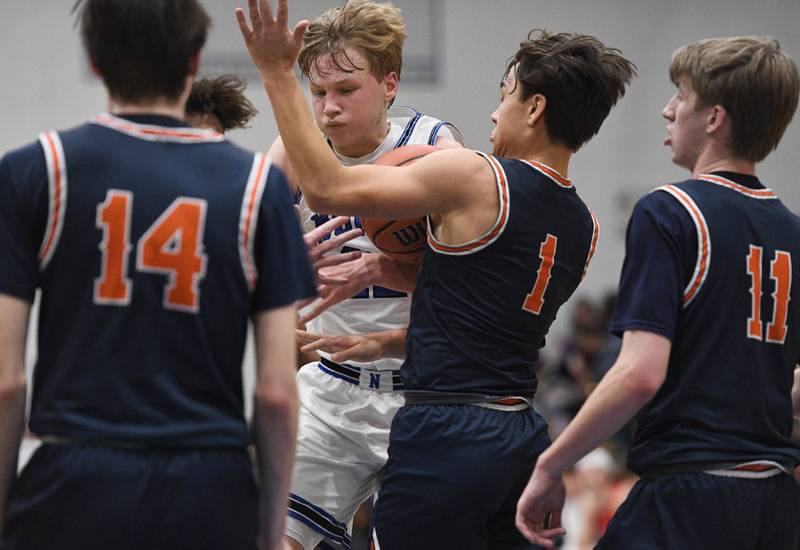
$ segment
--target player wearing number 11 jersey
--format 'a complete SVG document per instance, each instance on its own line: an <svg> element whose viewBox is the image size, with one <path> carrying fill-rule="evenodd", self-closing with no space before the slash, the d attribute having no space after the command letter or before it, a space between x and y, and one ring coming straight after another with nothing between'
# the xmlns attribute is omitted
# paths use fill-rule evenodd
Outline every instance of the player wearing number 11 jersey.
<svg viewBox="0 0 800 550"><path fill-rule="evenodd" d="M800 77L797 67L781 50L776 40L766 37L735 37L705 40L681 47L673 56L669 74L678 89L662 111L675 164L692 171L690 179L656 189L637 203L629 224L618 301L610 329L624 336L619 358L554 445L543 454L519 504L518 524L534 542L546 512L558 513L564 497L558 474L638 412L635 438L628 456L628 466L641 477L610 523L597 548L700 549L795 549L800 535L800 488L791 475L800 458L800 445L792 441L792 384L800 353L800 220L755 176L755 165L776 147L798 104Z"/></svg>
<svg viewBox="0 0 800 550"><path fill-rule="evenodd" d="M37 142L7 154L0 163L0 381L16 380L21 373L27 315L37 287L41 289L37 355L29 428L44 441L8 493L10 454L17 451L14 432L21 423L25 391L0 393L0 473L0 546L7 550L56 547L67 549L255 549L259 532L265 547L276 547L281 536L295 434L297 401L294 379L294 301L315 294L315 284L285 178L264 155L250 153L230 143L215 131L190 128L182 119L209 19L195 0L155 0L135 3L119 0L80 2L79 21L90 58L109 91L111 112L69 131L41 133ZM258 349L254 414L262 490L257 491L247 448L252 439L244 417L242 363L249 318L253 318ZM152 29L144 35L132 29Z"/></svg>

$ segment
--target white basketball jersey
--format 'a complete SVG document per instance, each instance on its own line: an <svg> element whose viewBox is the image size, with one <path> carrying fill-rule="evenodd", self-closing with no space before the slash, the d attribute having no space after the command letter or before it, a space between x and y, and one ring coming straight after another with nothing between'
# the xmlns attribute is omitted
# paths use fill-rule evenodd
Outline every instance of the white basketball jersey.
<svg viewBox="0 0 800 550"><path fill-rule="evenodd" d="M369 287L357 295L330 308L308 324L309 332L327 335L359 334L401 329L408 325L411 299L408 294L374 285ZM371 154L358 158L345 157L334 150L341 163L347 166L372 163L392 149L410 144L434 144L438 138L452 139L461 142L461 137L457 130L450 124L422 114L408 107L391 107L388 113L390 129L385 139ZM302 194L299 201L303 231L307 232L331 219L334 215L316 213L310 210ZM347 243L335 253L360 250L366 253L379 252L372 242L364 235ZM395 370L400 368L403 360L395 358L384 358L372 363L347 362L356 366L378 370ZM361 226L360 219L352 217L343 230ZM328 353L320 352L326 358L330 357Z"/></svg>

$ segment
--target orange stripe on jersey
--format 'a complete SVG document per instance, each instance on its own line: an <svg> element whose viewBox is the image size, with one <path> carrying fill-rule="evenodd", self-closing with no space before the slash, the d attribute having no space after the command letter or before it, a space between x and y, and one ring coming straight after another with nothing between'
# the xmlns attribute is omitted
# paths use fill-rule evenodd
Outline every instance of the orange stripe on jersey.
<svg viewBox="0 0 800 550"><path fill-rule="evenodd" d="M63 224L66 205L66 194L67 184L65 159L60 140L56 132L48 132L40 135L39 139L43 149L48 171L49 198L48 219L38 258L40 265L40 269L44 269L51 259L58 242Z"/></svg>
<svg viewBox="0 0 800 550"><path fill-rule="evenodd" d="M507 223L509 215L509 191L507 177L501 165L493 156L476 151L476 153L485 158L489 163L495 175L500 203L500 210L495 224L483 235L469 242L459 245L451 245L443 243L437 240L432 231L428 231L428 242L431 247L438 252L449 254L464 254L477 251L487 246L499 237Z"/></svg>
<svg viewBox="0 0 800 550"><path fill-rule="evenodd" d="M152 125L139 124L108 114L101 114L93 118L92 122L121 132L131 136L154 141L202 142L216 142L223 141L224 137L221 133L208 129L184 128L175 128Z"/></svg>
<svg viewBox="0 0 800 550"><path fill-rule="evenodd" d="M539 171L547 176L560 186L563 187L568 188L572 187L572 181L562 176L559 172L543 163L535 161L519 159L524 163Z"/></svg>
<svg viewBox="0 0 800 550"><path fill-rule="evenodd" d="M254 240L258 217L258 212L270 165L270 161L262 154L255 154L253 164L244 195L240 217L240 231L239 235L240 255L242 266L249 289L254 290L257 278L257 272L254 255Z"/></svg>
<svg viewBox="0 0 800 550"><path fill-rule="evenodd" d="M708 226L698 206L688 194L673 185L668 185L655 190L664 191L676 198L679 202L689 213L697 229L698 241L698 255L695 270L689 283L684 290L683 301L684 307L688 305L696 295L706 278L710 267L711 240Z"/></svg>
<svg viewBox="0 0 800 550"><path fill-rule="evenodd" d="M723 186L753 198L764 199L776 199L777 195L770 189L752 189L743 185L734 182L726 178L710 174L700 174L696 179L712 183Z"/></svg>
<svg viewBox="0 0 800 550"><path fill-rule="evenodd" d="M589 265L591 261L596 250L598 240L599 236L599 223L596 217L589 208L589 212L593 223L593 232L589 251L587 257L584 269L582 275L582 279L584 278L588 270Z"/></svg>

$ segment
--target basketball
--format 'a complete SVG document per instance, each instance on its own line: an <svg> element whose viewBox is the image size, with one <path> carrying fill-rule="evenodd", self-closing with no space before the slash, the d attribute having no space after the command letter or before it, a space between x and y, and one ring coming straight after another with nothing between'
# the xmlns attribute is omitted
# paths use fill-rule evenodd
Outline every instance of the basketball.
<svg viewBox="0 0 800 550"><path fill-rule="evenodd" d="M380 251L400 261L411 263L418 263L423 256L427 234L427 218L423 217L391 220L367 219L362 220L364 232ZM430 145L410 145L394 149L378 159L374 164L390 166L402 166L407 165L428 154L439 149Z"/></svg>

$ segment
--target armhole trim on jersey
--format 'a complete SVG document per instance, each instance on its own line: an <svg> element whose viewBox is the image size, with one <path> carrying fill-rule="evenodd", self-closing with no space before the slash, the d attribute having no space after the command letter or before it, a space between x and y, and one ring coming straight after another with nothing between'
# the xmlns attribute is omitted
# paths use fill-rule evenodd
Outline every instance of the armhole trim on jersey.
<svg viewBox="0 0 800 550"><path fill-rule="evenodd" d="M255 153L252 166L245 189L240 215L239 232L239 249L242 268L249 290L254 290L258 276L254 251L254 245L261 201L269 172L271 167L271 161L264 155L260 153Z"/></svg>
<svg viewBox="0 0 800 550"><path fill-rule="evenodd" d="M487 160L494 173L497 187L500 206L498 216L494 224L482 235L463 244L447 244L440 241L433 235L433 231L428 231L428 244L435 252L452 255L464 255L476 252L485 248L498 239L507 225L510 209L510 196L507 176L501 164L491 155L476 151L477 154ZM428 225L432 227L430 216L428 216Z"/></svg>
<svg viewBox="0 0 800 550"><path fill-rule="evenodd" d="M38 254L39 268L43 271L49 263L58 245L63 226L66 209L68 185L66 163L62 143L56 132L52 131L39 134L39 140L43 150L46 162L48 178L48 216L45 230Z"/></svg>
<svg viewBox="0 0 800 550"><path fill-rule="evenodd" d="M454 140L462 145L463 145L463 137L458 129L451 123L444 121L438 121L434 126L431 132L428 140L428 144L434 146L436 145L436 142L439 137L439 132L443 126L448 128L453 136Z"/></svg>
<svg viewBox="0 0 800 550"><path fill-rule="evenodd" d="M683 292L683 307L688 306L698 293L707 277L710 268L711 258L711 240L708 225L699 207L686 192L673 185L667 185L658 188L653 191L663 191L673 196L688 212L696 228L697 238L697 257L694 272Z"/></svg>
<svg viewBox="0 0 800 550"><path fill-rule="evenodd" d="M171 127L136 123L104 112L92 118L89 122L147 141L154 141L188 143L222 142L226 139L222 134L214 130L186 127Z"/></svg>
<svg viewBox="0 0 800 550"><path fill-rule="evenodd" d="M395 144L393 148L401 147L407 145L413 133L414 129L418 122L423 116L420 112L414 111L414 115L411 119L406 125L403 132L398 140Z"/></svg>
<svg viewBox="0 0 800 550"><path fill-rule="evenodd" d="M592 219L593 227L592 237L583 272L582 271L581 280L585 277L587 272L591 261L596 251L599 235L599 223L596 217L592 211L587 206L587 209Z"/></svg>
<svg viewBox="0 0 800 550"><path fill-rule="evenodd" d="M522 159L518 159L523 163L538 171L553 181L562 188L572 188L574 187L571 180L561 175L558 171L543 163L536 161L531 161Z"/></svg>
<svg viewBox="0 0 800 550"><path fill-rule="evenodd" d="M776 199L778 198L774 191L770 189L753 189L737 183L723 177L712 174L700 174L695 179L715 184L735 191L748 197L762 200L767 199Z"/></svg>

